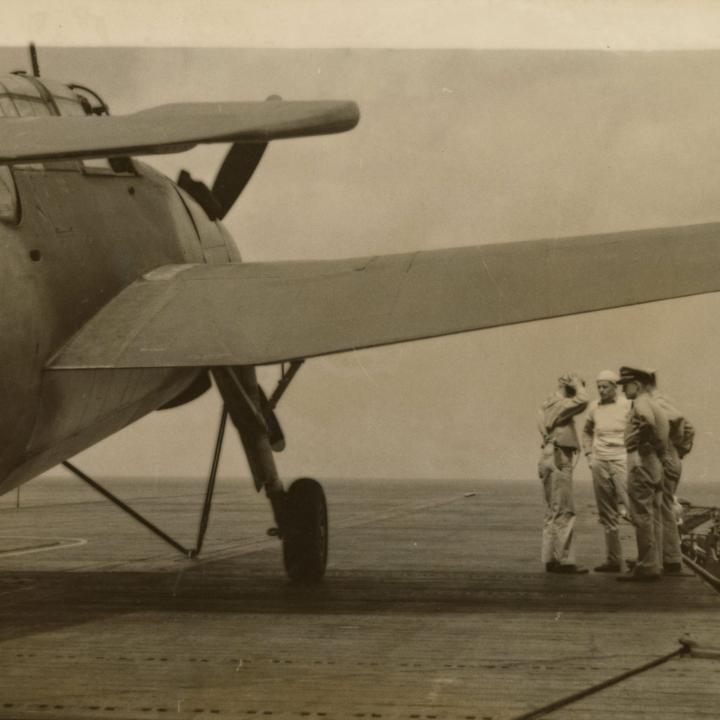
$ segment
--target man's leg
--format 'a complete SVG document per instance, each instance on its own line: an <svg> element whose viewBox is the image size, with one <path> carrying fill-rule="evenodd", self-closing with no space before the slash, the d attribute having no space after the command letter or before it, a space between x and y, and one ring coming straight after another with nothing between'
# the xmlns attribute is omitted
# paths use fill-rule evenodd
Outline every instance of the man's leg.
<svg viewBox="0 0 720 720"><path fill-rule="evenodd" d="M598 511L599 521L604 530L606 553L605 563L595 568L598 571L608 571L621 568L622 554L619 536L618 519L615 485L612 474L612 469L608 461L594 459L592 468L593 487Z"/></svg>
<svg viewBox="0 0 720 720"><path fill-rule="evenodd" d="M653 499L655 547L656 553L656 565L661 573L663 570L663 549L664 537L662 511L663 496L662 485L662 475L660 484L657 488Z"/></svg>
<svg viewBox="0 0 720 720"><path fill-rule="evenodd" d="M630 504L627 491L627 461L624 459L608 461L609 470L615 493L615 505L616 513L615 517L616 529L617 555L622 565L622 546L620 538L620 527L622 518L630 518Z"/></svg>
<svg viewBox="0 0 720 720"><path fill-rule="evenodd" d="M674 508L674 500L681 473L681 462L677 456L671 456L664 458L663 467L662 498L660 513L662 525L662 554L661 561L666 570L680 572L682 568L682 562L679 533Z"/></svg>
<svg viewBox="0 0 720 720"><path fill-rule="evenodd" d="M543 447L538 465L538 473L542 486L543 496L545 503L545 510L543 522L541 554L541 560L546 566L559 562L554 552L555 545L554 530L554 512L552 506L552 476L554 464L552 445Z"/></svg>
<svg viewBox="0 0 720 720"><path fill-rule="evenodd" d="M555 533L555 552L561 565L575 565L573 537L575 518L572 483L572 452L562 448L556 448L554 453L555 461L555 467L552 476L553 496L552 500L553 522Z"/></svg>
<svg viewBox="0 0 720 720"><path fill-rule="evenodd" d="M655 477L654 464L644 458L641 464L632 468L628 475L628 492L631 512L635 525L638 550L638 558L634 571L636 575L660 577L660 566L658 562L658 528L660 524L660 519L657 513L661 484L661 477ZM659 465L656 457L655 462Z"/></svg>
<svg viewBox="0 0 720 720"><path fill-rule="evenodd" d="M608 461L614 486L617 510L619 515L628 517L630 505L628 497L627 482L627 463L625 459Z"/></svg>

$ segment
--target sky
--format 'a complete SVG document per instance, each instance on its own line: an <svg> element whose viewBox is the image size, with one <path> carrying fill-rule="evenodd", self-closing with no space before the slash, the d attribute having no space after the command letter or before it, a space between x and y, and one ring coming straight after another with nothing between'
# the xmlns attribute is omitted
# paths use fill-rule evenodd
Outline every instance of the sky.
<svg viewBox="0 0 720 720"><path fill-rule="evenodd" d="M600 4L586 4L595 14L579 36L571 32L580 22L553 3L540 3L541 29L523 36L508 17L504 31L491 3L472 7L480 40L469 49L464 27L427 34L437 3L412 3L423 11L414 36L398 20L395 36L351 39L336 16L334 37L321 37L316 26L283 17L275 43L261 30L270 19L253 2L250 27L238 21L239 36L231 47L223 32L184 34L193 14L177 18L161 36L145 38L150 22L131 41L164 47L123 47L123 37L108 37L109 15L80 14L81 3L68 3L63 23L53 23L41 3L29 3L43 74L93 87L117 115L168 102L261 99L274 92L287 99L354 99L361 107L361 122L350 134L276 142L225 222L246 261L343 257L708 222L720 220L720 49L700 18L712 19L713 7L699 2L694 22L675 20L675 38L651 20L634 39L621 21L635 14L638 4L616 4L626 14L614 26ZM534 413L562 372L572 368L592 382L600 370L630 364L657 367L661 388L674 398L699 430L696 449L686 462L686 481L712 479L719 456L712 441L720 422L718 295L709 295L539 322L307 361L278 407L289 447L276 457L282 477L527 479L534 477L539 445ZM96 475L190 476L207 473L220 406L215 390L186 407L152 415L76 458L79 466ZM224 151L212 146L149 161L174 178L181 167L211 183ZM221 470L226 475L248 474L236 440L229 432ZM26 49L14 46L0 52L2 71L28 66ZM62 35L69 18L88 31L87 38ZM274 387L276 369L261 370L266 389ZM668 3L653 4L666 19L676 11ZM304 3L334 13L338 3ZM581 462L577 479L589 482L589 473ZM474 14L478 6L487 9L487 24ZM519 13L528 4L509 3Z"/></svg>
<svg viewBox="0 0 720 720"><path fill-rule="evenodd" d="M45 45L235 47L399 47L492 48L677 49L718 47L720 8L714 0L588 0L342 0L153 0L63 0L4 0L0 41L12 46L31 37Z"/></svg>

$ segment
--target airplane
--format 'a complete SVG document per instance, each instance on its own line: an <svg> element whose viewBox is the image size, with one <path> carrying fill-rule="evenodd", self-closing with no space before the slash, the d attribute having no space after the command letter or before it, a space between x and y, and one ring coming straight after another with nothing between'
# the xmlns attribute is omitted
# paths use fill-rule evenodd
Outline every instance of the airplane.
<svg viewBox="0 0 720 720"><path fill-rule="evenodd" d="M304 362L312 357L720 290L720 223L319 261L245 262L222 222L253 175L270 141L349 131L359 123L359 108L352 101L284 101L272 95L267 101L169 104L115 117L99 94L83 85L41 77L35 51L31 48L32 73L19 71L0 78L0 324L1 410L0 493L7 493L61 462L181 551L185 549L77 469L68 459L152 412L184 405L216 386L224 405L203 514L205 528L226 416L230 418L244 450L255 487L269 499L288 577L297 582L319 582L326 571L329 537L327 503L320 483L302 477L285 488L272 457L286 442L274 409ZM211 188L182 171L175 182L134 157L182 152L200 144L230 144ZM282 376L269 397L258 383L256 367L279 364ZM196 548L186 554L198 555L203 528Z"/></svg>

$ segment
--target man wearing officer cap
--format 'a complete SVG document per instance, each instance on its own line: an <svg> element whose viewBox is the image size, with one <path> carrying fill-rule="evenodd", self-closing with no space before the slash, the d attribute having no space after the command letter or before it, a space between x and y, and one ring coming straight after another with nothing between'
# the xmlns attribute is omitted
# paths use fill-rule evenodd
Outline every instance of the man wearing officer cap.
<svg viewBox="0 0 720 720"><path fill-rule="evenodd" d="M597 572L621 572L623 567L619 526L621 517L627 517L629 504L627 496L627 467L625 441L624 436L631 404L624 396L617 393L618 374L610 370L604 370L598 374L596 381L599 398L590 404L587 419L583 430L582 443L591 470L599 520L604 529L606 552L605 562L593 568Z"/></svg>
<svg viewBox="0 0 720 720"><path fill-rule="evenodd" d="M669 439L669 425L667 417L648 393L655 382L655 371L625 366L620 368L619 384L623 386L624 395L633 402L625 433L628 467L628 493L632 518L635 525L638 554L637 561L632 572L617 578L623 580L646 582L660 580L662 564L662 520L661 515L663 472L662 460L667 450Z"/></svg>
<svg viewBox="0 0 720 720"><path fill-rule="evenodd" d="M682 472L682 459L692 450L695 434L694 427L672 400L658 391L656 379L654 376L649 391L651 397L659 406L668 419L669 427L669 439L667 451L663 459L663 495L661 511L662 521L662 546L663 575L683 575L682 568L681 541L678 529L675 509L677 488Z"/></svg>

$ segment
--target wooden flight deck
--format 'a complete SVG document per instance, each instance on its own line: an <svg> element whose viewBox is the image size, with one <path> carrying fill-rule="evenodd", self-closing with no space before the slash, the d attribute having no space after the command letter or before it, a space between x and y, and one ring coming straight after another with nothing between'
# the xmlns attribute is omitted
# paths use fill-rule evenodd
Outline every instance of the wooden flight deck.
<svg viewBox="0 0 720 720"><path fill-rule="evenodd" d="M251 720L496 720L514 718L676 650L680 636L690 636L703 647L720 647L719 594L691 573L650 585L616 583L613 575L558 576L544 573L538 558L543 502L535 482L439 481L328 481L325 485L330 508L331 548L328 575L319 587L295 587L284 578L278 541L265 535L270 516L266 499L253 493L248 482L221 479L203 555L187 561L75 479L39 479L22 489L19 510L13 493L0 498L0 718L229 718ZM550 718L716 718L720 713L720 661L684 655L553 712ZM188 546L192 545L204 488L201 481L109 480L107 486ZM591 566L602 561L602 534L587 485L577 482L578 561ZM718 503L711 490L686 483L685 494L700 503ZM628 556L633 556L630 526L622 538Z"/></svg>

